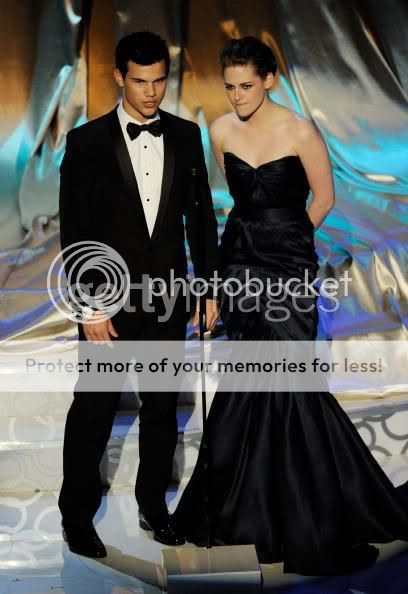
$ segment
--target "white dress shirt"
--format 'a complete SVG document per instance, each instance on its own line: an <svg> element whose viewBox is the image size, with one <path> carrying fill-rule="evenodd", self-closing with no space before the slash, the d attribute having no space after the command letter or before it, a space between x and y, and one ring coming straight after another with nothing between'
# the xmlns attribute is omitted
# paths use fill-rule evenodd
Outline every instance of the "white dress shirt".
<svg viewBox="0 0 408 594"><path fill-rule="evenodd" d="M118 116L119 120L129 153L137 182L147 225L151 237L157 216L160 199L163 173L164 152L163 143L163 135L156 137L146 131L142 131L136 139L131 140L126 129L128 123L131 122L138 125L142 125L142 123L135 119L126 112L121 101L117 109ZM147 123L151 123L159 118L158 114L155 118L149 119Z"/></svg>

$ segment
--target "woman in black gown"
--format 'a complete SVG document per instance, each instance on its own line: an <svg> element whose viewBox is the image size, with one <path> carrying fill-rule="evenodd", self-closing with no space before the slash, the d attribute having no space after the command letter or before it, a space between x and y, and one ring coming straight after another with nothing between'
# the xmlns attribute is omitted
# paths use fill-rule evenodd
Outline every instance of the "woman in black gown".
<svg viewBox="0 0 408 594"><path fill-rule="evenodd" d="M284 571L309 575L336 575L367 567L375 561L379 550L365 543L408 538L408 510L405 503L405 487L395 489L369 451L351 421L332 395L327 392L218 392L213 400L208 419L208 437L211 453L211 528L213 544L255 544L261 562L284 561ZM229 41L221 53L224 82L234 112L216 120L210 130L214 152L225 173L234 204L227 221L221 244L222 279L235 278L245 282L245 272L265 283L302 277L308 269L310 281L316 276L318 265L313 234L334 203L332 176L326 148L320 134L308 120L271 101L268 94L277 67L271 49L254 37ZM318 314L314 297L305 297L296 307L289 295L284 302L286 314L280 308L268 309L266 295L260 297L261 310L244 313L239 309L238 294L231 305L231 298L221 291L220 314L230 339L251 340L315 340ZM206 545L203 491L203 453L201 449L193 475L182 496L175 514L176 521L190 542ZM306 213L306 201L311 188L313 198Z"/></svg>

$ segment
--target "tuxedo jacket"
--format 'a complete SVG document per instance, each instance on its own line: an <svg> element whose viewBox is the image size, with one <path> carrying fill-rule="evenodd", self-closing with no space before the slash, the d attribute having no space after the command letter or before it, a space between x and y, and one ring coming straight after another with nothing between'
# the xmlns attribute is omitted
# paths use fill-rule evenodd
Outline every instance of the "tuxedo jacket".
<svg viewBox="0 0 408 594"><path fill-rule="evenodd" d="M176 277L187 278L187 260L185 246L185 235L189 245L195 275L205 277L208 281L218 268L218 244L217 224L212 202L199 127L194 123L159 109L163 130L164 162L160 201L153 233L149 234L137 182L115 108L109 113L70 131L67 136L66 149L60 169L60 233L62 250L79 241L95 241L104 243L116 250L126 263L132 283L140 283L144 274L169 281L171 268ZM142 296L140 290L131 291L130 302L136 311L126 312L123 307L113 318L115 327L134 326L142 316L147 317L150 323L157 324L163 309L158 299L155 304L157 311L146 314L142 309ZM190 314L187 300L180 294L169 324L186 323ZM99 272L91 270L85 280L95 286L104 281ZM69 260L64 256L66 274L75 269L75 256ZM199 248L200 232L204 249ZM71 282L75 282L76 276L73 272ZM196 172L195 182L192 169Z"/></svg>

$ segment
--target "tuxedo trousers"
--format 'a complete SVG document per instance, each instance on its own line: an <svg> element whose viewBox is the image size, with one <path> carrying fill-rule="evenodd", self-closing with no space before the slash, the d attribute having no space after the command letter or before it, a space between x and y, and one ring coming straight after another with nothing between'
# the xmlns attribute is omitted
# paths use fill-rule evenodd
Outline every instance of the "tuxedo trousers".
<svg viewBox="0 0 408 594"><path fill-rule="evenodd" d="M63 480L58 503L65 526L79 529L89 527L101 503L102 497L102 486L100 478L100 464L110 436L121 392L94 391L82 391L80 378L75 387L73 400L66 419L63 453ZM167 512L165 497L168 486L171 481L173 460L178 437L178 429L176 412L178 392L164 392L142 391L138 393L142 403L139 413L139 465L135 487L135 495L140 510L150 517L155 517ZM177 340L184 341L186 336L186 324L184 320L167 328L162 325L159 332L156 326L142 320L137 327L120 332L119 338L112 337L112 341L125 340ZM78 358L81 362L81 344L86 340L82 325L79 323L79 349Z"/></svg>

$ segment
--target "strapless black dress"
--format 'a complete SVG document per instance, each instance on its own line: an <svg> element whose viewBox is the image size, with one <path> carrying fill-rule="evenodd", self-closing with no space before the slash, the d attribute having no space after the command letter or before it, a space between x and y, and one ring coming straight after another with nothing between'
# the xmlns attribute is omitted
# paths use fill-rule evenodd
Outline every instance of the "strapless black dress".
<svg viewBox="0 0 408 594"><path fill-rule="evenodd" d="M375 560L371 550L364 548L364 543L382 543L397 539L408 540L407 484L396 489L374 459L348 416L329 392L219 392L215 395L208 417L208 437L211 453L211 531L214 544L255 544L261 561L284 561L284 571L308 575L340 575ZM314 245L313 226L306 212L309 184L300 159L295 156L287 156L254 168L234 154L225 153L226 175L234 204L227 221L221 244L222 277L244 279L246 273L265 282L304 276L306 270L311 282L317 273L318 261ZM292 298L283 303L284 307L267 311L267 297L261 294L261 307L245 313L231 306L231 297L221 293L220 313L230 340L313 340L316 336L318 313L314 296L304 297L299 307L294 307ZM206 544L203 492L203 453L201 448L197 464L175 513L175 518L189 541L201 546Z"/></svg>

